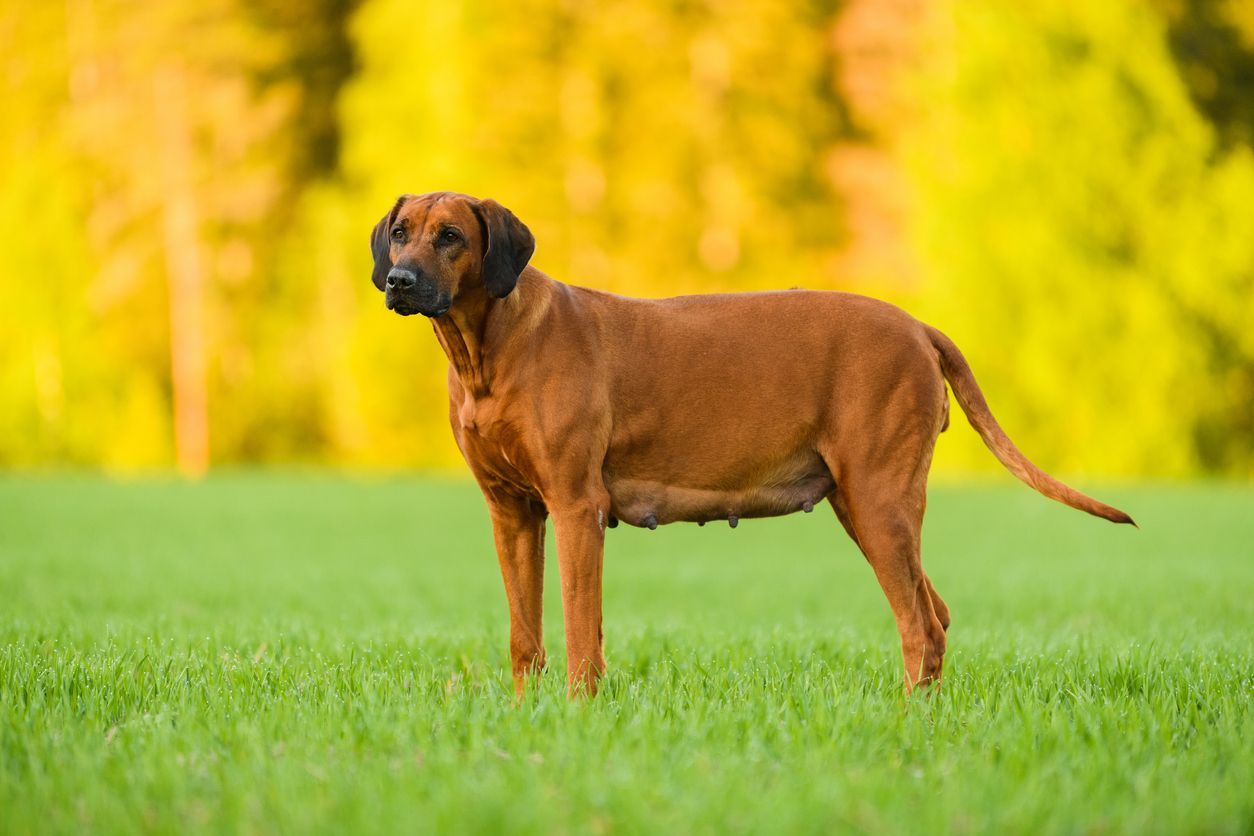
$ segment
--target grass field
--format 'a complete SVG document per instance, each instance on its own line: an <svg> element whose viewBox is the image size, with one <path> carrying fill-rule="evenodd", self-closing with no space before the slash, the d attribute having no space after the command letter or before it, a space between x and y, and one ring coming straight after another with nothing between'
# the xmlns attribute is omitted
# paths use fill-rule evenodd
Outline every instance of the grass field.
<svg viewBox="0 0 1254 836"><path fill-rule="evenodd" d="M292 831L612 833L835 832L1250 833L1254 825L1254 488L1162 487L1100 491L1139 519L1142 530L1113 526L1048 502L1021 486L933 488L925 537L925 565L954 612L944 692L934 699L902 698L896 632L872 573L829 512L727 526L670 526L653 533L620 528L609 537L605 574L608 681L594 702L567 704L555 559L550 548L546 630L552 666L530 698L516 707L508 677L506 609L481 498L468 482L222 475L198 485L62 477L0 478L0 830L7 832Z"/></svg>

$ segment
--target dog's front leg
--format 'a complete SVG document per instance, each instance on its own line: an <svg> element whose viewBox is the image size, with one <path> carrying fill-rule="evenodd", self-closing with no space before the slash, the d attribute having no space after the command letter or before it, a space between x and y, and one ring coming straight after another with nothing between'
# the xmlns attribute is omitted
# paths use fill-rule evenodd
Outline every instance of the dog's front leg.
<svg viewBox="0 0 1254 836"><path fill-rule="evenodd" d="M510 613L510 650L515 693L521 697L525 689L527 678L543 669L547 660L543 644L542 623L545 515L543 507L523 497L493 496L489 501L496 547Z"/></svg>
<svg viewBox="0 0 1254 836"><path fill-rule="evenodd" d="M568 694L571 698L596 695L598 680L605 670L602 642L602 575L604 530L608 517L608 496L581 499L556 505L552 509L559 557L568 663Z"/></svg>

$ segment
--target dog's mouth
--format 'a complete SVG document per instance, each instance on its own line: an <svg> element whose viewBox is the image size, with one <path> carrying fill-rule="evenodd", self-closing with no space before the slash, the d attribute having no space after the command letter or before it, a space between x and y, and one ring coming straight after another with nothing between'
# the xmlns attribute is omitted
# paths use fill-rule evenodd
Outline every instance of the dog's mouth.
<svg viewBox="0 0 1254 836"><path fill-rule="evenodd" d="M434 306L429 307L421 305L409 299L388 294L385 300L386 307L399 315L407 317L418 313L430 318L436 318L447 313L450 307L450 302L437 301Z"/></svg>

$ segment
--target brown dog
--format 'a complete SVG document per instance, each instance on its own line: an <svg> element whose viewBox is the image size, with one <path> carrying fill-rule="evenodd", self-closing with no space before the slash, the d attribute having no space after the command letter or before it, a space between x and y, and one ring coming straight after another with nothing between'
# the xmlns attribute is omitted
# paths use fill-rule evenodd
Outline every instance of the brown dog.
<svg viewBox="0 0 1254 836"><path fill-rule="evenodd" d="M503 205L455 193L402 197L372 231L373 280L394 312L429 316L450 364L448 378L452 432L487 501L509 605L512 667L516 690L545 663L541 626L545 517L552 513L558 549L571 694L594 693L605 666L602 645L602 566L605 531L621 521L652 529L664 523L743 519L808 511L825 498L874 570L891 606L901 638L907 689L940 680L950 613L921 567L920 540L927 476L936 439L948 423L947 379L965 414L992 452L1013 474L1046 496L1114 522L1132 523L1130 516L1059 483L1027 460L996 423L962 354L946 336L885 302L846 293L795 291L705 295L658 300L631 299L556 282L528 264L535 245L530 231Z"/></svg>

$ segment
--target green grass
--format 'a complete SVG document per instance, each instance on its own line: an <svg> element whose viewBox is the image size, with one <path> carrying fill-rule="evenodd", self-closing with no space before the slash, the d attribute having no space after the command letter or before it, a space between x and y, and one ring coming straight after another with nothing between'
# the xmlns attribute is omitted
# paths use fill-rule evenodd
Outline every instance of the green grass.
<svg viewBox="0 0 1254 836"><path fill-rule="evenodd" d="M1111 526L1044 500L1021 486L933 489L925 535L925 565L954 612L944 692L932 700L902 698L896 632L872 573L827 509L779 520L611 532L605 571L608 680L590 704L566 702L556 562L550 550L546 629L552 666L528 701L515 706L508 674L506 611L482 500L467 482L227 474L198 485L149 481L121 483L86 477L4 478L0 483L0 826L4 832L223 831L822 833L834 832L1250 833L1254 826L1254 489L1239 487L1153 487L1099 492L1135 515L1143 529Z"/></svg>

